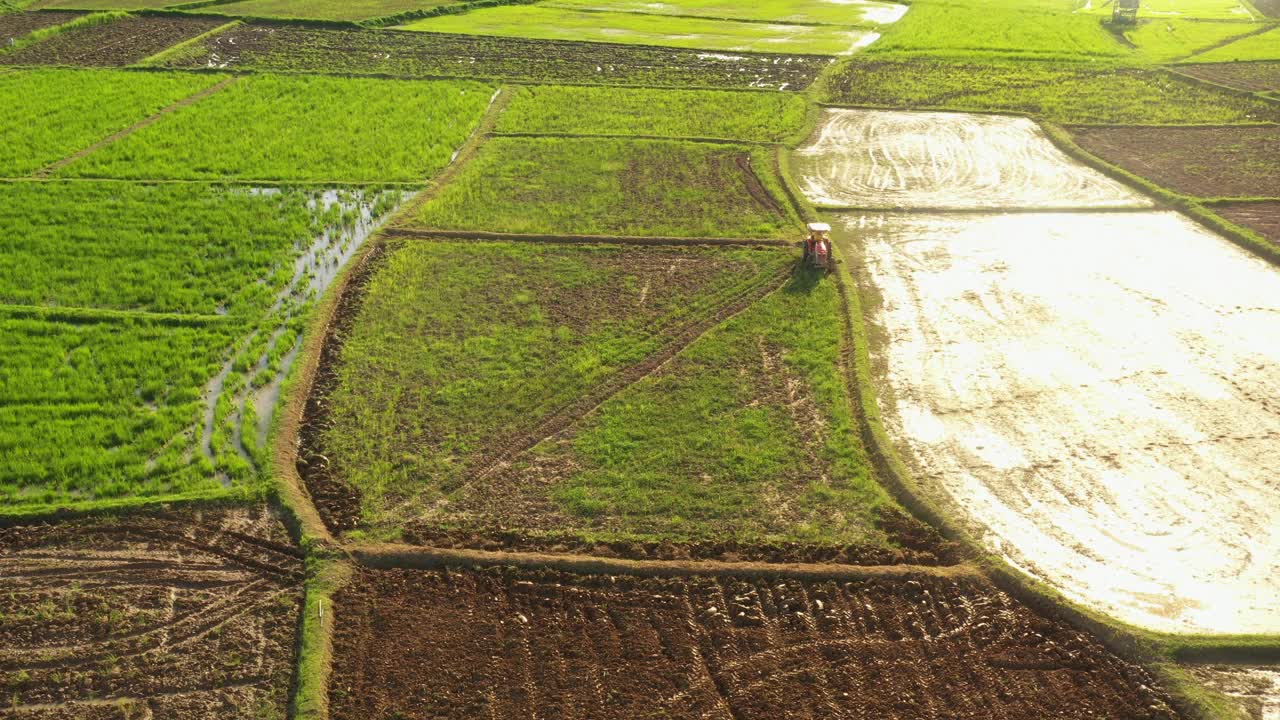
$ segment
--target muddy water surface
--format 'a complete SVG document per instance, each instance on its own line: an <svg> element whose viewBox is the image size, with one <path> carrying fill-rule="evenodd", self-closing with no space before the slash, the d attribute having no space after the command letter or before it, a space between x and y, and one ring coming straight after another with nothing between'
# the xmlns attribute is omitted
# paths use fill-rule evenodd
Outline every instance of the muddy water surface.
<svg viewBox="0 0 1280 720"><path fill-rule="evenodd" d="M875 299L867 310L880 338L875 354L888 429L910 458L921 481L950 498L986 543L1016 565L1056 586L1071 598L1128 622L1163 631L1280 632L1280 272L1175 213L967 214L845 214L836 235L849 264L860 265L866 292Z"/></svg>
<svg viewBox="0 0 1280 720"><path fill-rule="evenodd" d="M1239 666L1221 665L1188 668L1192 675L1205 684L1237 702L1251 720L1280 720L1280 666Z"/></svg>
<svg viewBox="0 0 1280 720"><path fill-rule="evenodd" d="M957 113L828 109L810 142L795 153L795 176L805 194L815 204L832 207L972 209L977 208L1047 208L1150 207L1151 201L1104 175L1079 164L1057 149L1033 122L1025 118Z"/></svg>

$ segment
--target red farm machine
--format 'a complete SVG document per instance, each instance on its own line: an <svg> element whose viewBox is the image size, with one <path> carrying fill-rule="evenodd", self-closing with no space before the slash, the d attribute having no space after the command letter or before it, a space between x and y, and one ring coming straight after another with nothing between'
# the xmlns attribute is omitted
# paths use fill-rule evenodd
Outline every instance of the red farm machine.
<svg viewBox="0 0 1280 720"><path fill-rule="evenodd" d="M828 223L808 223L808 233L803 246L803 262L809 267L823 270L829 274L835 269L830 237L831 228Z"/></svg>

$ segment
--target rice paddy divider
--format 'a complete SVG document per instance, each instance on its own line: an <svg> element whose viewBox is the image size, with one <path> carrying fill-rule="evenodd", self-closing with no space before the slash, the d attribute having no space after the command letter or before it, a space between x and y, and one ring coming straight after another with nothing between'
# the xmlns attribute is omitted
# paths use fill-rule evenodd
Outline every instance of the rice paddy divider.
<svg viewBox="0 0 1280 720"><path fill-rule="evenodd" d="M738 146L744 145L769 147L781 145L778 142L690 136L652 135L609 133L534 132L507 132L496 131L489 133L489 137L524 138L577 139L595 139L669 141Z"/></svg>
<svg viewBox="0 0 1280 720"><path fill-rule="evenodd" d="M382 234L386 237L431 242L473 241L478 242L512 242L558 244L581 244L651 246L713 246L736 247L786 247L795 244L785 240L702 237L584 235L528 234L481 231L467 231L401 227L387 228Z"/></svg>

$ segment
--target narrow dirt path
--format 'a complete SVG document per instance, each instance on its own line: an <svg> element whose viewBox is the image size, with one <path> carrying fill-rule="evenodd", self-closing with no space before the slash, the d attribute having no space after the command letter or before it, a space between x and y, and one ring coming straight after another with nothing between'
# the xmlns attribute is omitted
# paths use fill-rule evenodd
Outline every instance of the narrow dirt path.
<svg viewBox="0 0 1280 720"><path fill-rule="evenodd" d="M39 178L47 178L64 167L157 122L166 115L200 101L220 91L240 79L237 75L225 79L211 86L177 101L142 120L101 140L94 144L72 155L57 161L37 171L33 176Z"/></svg>

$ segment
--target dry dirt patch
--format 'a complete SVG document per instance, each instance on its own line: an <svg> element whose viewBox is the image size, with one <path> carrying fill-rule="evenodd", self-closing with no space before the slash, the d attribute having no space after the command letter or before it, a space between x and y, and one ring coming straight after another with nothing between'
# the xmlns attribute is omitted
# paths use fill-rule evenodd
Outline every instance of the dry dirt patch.
<svg viewBox="0 0 1280 720"><path fill-rule="evenodd" d="M1107 161L1180 193L1198 197L1247 197L1280 195L1280 127L1272 126L1251 127L1078 127L1071 130L1075 139L1083 148Z"/></svg>
<svg viewBox="0 0 1280 720"><path fill-rule="evenodd" d="M890 432L914 458L918 478L945 494L990 548L1077 600L1129 622L1164 631L1275 632L1280 629L1280 491L1273 472L1280 464L1280 367L1280 277L1275 268L1174 213L1037 215L848 215L844 219L850 263L866 262L866 291L876 297L870 316L882 338L876 356Z"/></svg>
<svg viewBox="0 0 1280 720"><path fill-rule="evenodd" d="M85 13L72 11L51 11L49 12L17 12L0 14L0 47L7 46L11 40L22 38L34 31L71 21Z"/></svg>
<svg viewBox="0 0 1280 720"><path fill-rule="evenodd" d="M1133 719L1176 717L1145 672L1114 657L1087 636L1034 614L982 580L941 578L812 582L718 578L671 579L513 571L387 571L365 571L334 600L338 621L331 711L335 720L378 717L419 718L721 718L731 720L794 718L980 718L987 719L1108 717Z"/></svg>
<svg viewBox="0 0 1280 720"><path fill-rule="evenodd" d="M1070 159L1051 144L1035 123L1025 118L958 113L829 109L809 143L795 153L795 175L805 195L815 204L834 207L967 209L984 208L1145 207L1151 202L1115 181Z"/></svg>
<svg viewBox="0 0 1280 720"><path fill-rule="evenodd" d="M148 516L137 515L0 529L0 696L5 700L0 712L26 719L283 717L293 671L297 617L301 595L302 562L277 517L264 509L223 509Z"/></svg>
<svg viewBox="0 0 1280 720"><path fill-rule="evenodd" d="M1223 85L1256 92L1271 91L1280 91L1280 62L1261 62L1250 62L1209 63L1177 66L1177 72Z"/></svg>

